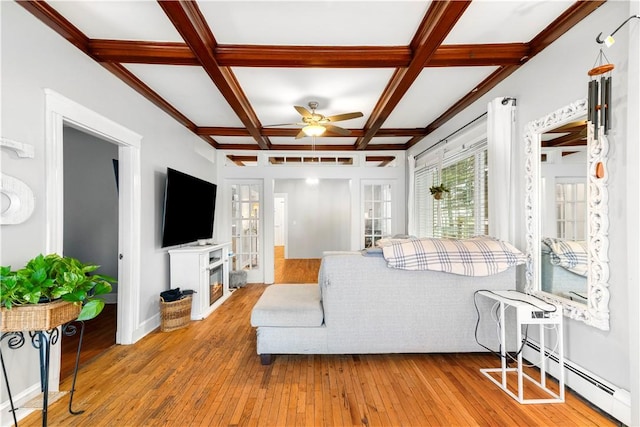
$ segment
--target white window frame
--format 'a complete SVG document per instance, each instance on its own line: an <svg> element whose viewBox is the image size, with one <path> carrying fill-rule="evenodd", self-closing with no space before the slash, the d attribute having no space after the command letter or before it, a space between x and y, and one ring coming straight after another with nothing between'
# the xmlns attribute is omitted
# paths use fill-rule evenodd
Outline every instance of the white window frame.
<svg viewBox="0 0 640 427"><path fill-rule="evenodd" d="M575 199L560 201L557 197L557 188L554 193L556 194L554 207L555 217L555 223L556 237L565 239L576 240L585 240L587 233L587 184L583 178L563 177L557 177L555 183L555 187L560 186L572 186ZM577 217L578 208L577 207L581 203L583 207L583 214L582 219ZM565 213L564 218L559 217L558 208L562 203ZM583 198L577 198L579 192L576 187L580 185L583 185L582 194ZM559 232L560 224L564 224L564 233ZM566 229L570 227L572 231L571 235L567 235ZM569 211L573 212L573 216L567 216Z"/></svg>

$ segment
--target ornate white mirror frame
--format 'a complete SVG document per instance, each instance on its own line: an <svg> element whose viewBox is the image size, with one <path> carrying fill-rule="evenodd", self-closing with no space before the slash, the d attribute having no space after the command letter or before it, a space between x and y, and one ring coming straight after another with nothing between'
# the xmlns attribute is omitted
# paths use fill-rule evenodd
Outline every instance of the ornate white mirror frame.
<svg viewBox="0 0 640 427"><path fill-rule="evenodd" d="M525 129L525 147L526 197L525 201L527 258L526 267L526 292L562 306L565 316L578 320L603 330L609 330L609 298L608 231L609 227L607 177L606 165L608 148L608 141L601 128L598 133L598 138L594 138L594 126L587 121L588 146L587 151L587 174L588 178L587 197L587 230L588 252L587 305L554 294L542 291L541 282L540 253L541 247L540 182L541 135L562 125L587 115L587 100L583 99L570 104L539 119L528 123Z"/></svg>

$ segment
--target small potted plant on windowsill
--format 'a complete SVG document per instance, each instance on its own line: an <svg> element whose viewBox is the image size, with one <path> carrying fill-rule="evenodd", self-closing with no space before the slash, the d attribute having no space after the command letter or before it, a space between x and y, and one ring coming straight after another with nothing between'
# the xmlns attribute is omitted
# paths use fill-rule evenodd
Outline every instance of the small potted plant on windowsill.
<svg viewBox="0 0 640 427"><path fill-rule="evenodd" d="M441 184L437 186L431 186L429 190L432 195L433 195L434 199L440 200L443 194L443 193L447 192L447 194L451 190L444 185L445 184Z"/></svg>
<svg viewBox="0 0 640 427"><path fill-rule="evenodd" d="M110 293L116 280L108 276L90 273L98 269L99 265L85 264L72 257L63 257L57 254L44 255L40 254L29 261L22 269L13 272L9 266L0 266L0 331L48 330L73 320L89 320L97 316L104 309L105 301L98 296Z"/></svg>

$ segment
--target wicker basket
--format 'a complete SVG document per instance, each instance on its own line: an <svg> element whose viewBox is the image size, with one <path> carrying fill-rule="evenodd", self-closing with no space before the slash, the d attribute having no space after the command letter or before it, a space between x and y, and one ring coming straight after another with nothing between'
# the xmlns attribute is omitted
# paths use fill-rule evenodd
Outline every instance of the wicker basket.
<svg viewBox="0 0 640 427"><path fill-rule="evenodd" d="M168 332L188 326L191 319L191 311L192 297L189 295L179 300L165 303L161 296L160 301L161 321L160 330L164 332Z"/></svg>
<svg viewBox="0 0 640 427"><path fill-rule="evenodd" d="M47 331L73 320L77 318L83 306L71 302L60 300L48 303L30 304L14 306L10 309L3 307L0 310L0 332L37 331L43 330Z"/></svg>

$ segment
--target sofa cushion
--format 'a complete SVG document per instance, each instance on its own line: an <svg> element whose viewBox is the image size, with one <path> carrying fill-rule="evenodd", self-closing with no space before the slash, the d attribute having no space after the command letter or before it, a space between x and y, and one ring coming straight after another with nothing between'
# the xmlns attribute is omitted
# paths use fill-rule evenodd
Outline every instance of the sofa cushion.
<svg viewBox="0 0 640 427"><path fill-rule="evenodd" d="M388 266L392 268L406 270L430 270L469 276L488 276L497 274L517 265L524 264L526 260L526 255L509 243L489 236L478 236L471 238L463 239L441 238L424 238L406 241L383 247L383 254Z"/></svg>
<svg viewBox="0 0 640 427"><path fill-rule="evenodd" d="M319 286L315 284L276 284L267 287L253 308L251 316L251 326L288 327L317 327L322 325L324 317Z"/></svg>

